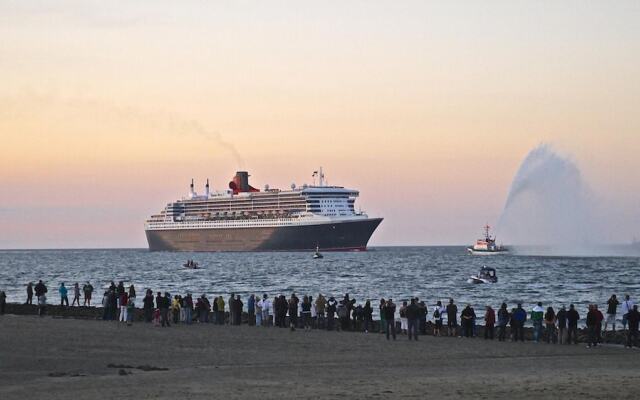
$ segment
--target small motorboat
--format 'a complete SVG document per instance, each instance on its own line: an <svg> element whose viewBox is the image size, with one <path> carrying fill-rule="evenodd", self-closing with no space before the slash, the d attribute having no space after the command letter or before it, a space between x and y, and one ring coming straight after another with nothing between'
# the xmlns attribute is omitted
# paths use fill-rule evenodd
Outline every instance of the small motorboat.
<svg viewBox="0 0 640 400"><path fill-rule="evenodd" d="M313 256L313 259L322 259L323 257L323 256L319 251L319 246L317 246L315 252Z"/></svg>
<svg viewBox="0 0 640 400"><path fill-rule="evenodd" d="M470 276L467 282L476 284L477 283L497 283L498 281L496 270L493 268L483 266L477 275Z"/></svg>
<svg viewBox="0 0 640 400"><path fill-rule="evenodd" d="M183 267L189 269L199 269L198 263L195 262L191 260L188 260L184 265L183 263Z"/></svg>

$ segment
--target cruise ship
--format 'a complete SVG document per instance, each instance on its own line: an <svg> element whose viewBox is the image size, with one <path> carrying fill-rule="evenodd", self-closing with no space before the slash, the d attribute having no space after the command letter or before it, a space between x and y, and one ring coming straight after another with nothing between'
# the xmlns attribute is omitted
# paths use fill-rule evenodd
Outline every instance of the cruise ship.
<svg viewBox="0 0 640 400"><path fill-rule="evenodd" d="M320 250L351 251L366 250L370 238L383 218L371 218L366 214L355 209L355 201L360 193L356 190L326 184L324 175L321 168L313 173L314 184L297 187L292 183L290 190L273 189L266 185L262 191L250 186L248 172L239 170L224 191L210 191L208 179L203 194L195 193L193 179L187 196L169 204L159 213L150 217L145 224L145 231L150 251L305 251Z"/></svg>

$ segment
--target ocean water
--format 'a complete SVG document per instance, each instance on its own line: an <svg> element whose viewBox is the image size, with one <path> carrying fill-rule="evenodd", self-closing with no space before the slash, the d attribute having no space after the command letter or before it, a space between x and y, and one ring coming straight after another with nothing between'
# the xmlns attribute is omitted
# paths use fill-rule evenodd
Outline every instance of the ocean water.
<svg viewBox="0 0 640 400"><path fill-rule="evenodd" d="M41 279L49 286L49 303L59 302L57 288L62 281L71 289L74 282L84 283L90 281L96 289L93 301L101 299L100 289L108 286L111 280L134 284L140 297L146 288L183 294L188 291L195 295L228 295L233 292L247 298L248 294L284 294L340 296L347 292L359 302L370 298L376 305L380 298L392 297L397 303L412 296L421 298L431 306L438 300L446 301L451 296L460 306L470 302L479 312L486 305L498 306L504 301L511 306L521 301L528 310L538 301L555 306L573 303L583 312L589 303L604 305L611 294L630 294L636 301L640 296L640 257L566 257L505 255L489 257L467 255L463 247L377 247L365 252L327 252L321 260L312 260L312 254L299 252L243 253L188 253L150 252L144 249L40 250L0 250L0 290L6 291L9 302L25 302L26 284ZM466 279L484 265L496 268L499 280L496 284L469 284ZM188 259L194 259L203 268L196 270L185 269L181 265Z"/></svg>

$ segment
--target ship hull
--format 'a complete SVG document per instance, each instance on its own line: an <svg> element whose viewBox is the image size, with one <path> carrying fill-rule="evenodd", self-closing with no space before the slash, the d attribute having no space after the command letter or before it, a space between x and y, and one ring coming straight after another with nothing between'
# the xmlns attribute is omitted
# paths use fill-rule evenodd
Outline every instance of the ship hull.
<svg viewBox="0 0 640 400"><path fill-rule="evenodd" d="M147 230L146 235L150 251L201 251L205 252L228 251L312 251L318 247L322 250L346 251L353 250L366 250L367 244L371 236L383 218L373 218L361 220L317 224L275 227L230 228L220 229L187 229L165 230Z"/></svg>
<svg viewBox="0 0 640 400"><path fill-rule="evenodd" d="M486 255L484 256L501 255L507 254L509 253L507 249L493 250L479 250L471 248L467 248L467 252L472 255Z"/></svg>

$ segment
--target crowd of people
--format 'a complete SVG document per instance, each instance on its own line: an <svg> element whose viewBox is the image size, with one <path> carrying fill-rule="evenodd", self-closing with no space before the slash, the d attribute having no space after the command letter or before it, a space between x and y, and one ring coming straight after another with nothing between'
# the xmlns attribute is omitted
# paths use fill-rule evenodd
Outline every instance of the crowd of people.
<svg viewBox="0 0 640 400"><path fill-rule="evenodd" d="M339 300L332 296L326 297L320 294L315 298L306 295L300 298L294 293L288 298L281 294L271 299L268 294L247 296L246 305L240 296L232 293L226 301L221 295L210 299L204 294L194 299L191 293L173 296L167 292L155 292L147 288L141 302L144 321L163 327L179 324L205 323L241 325L246 311L246 320L249 325L309 330L316 329L371 332L374 328L373 319L374 309L369 299L361 305L347 293ZM424 301L414 298L404 301L398 308L391 298L382 298L378 305L379 331L386 334L386 338L395 340L397 334L407 335L409 340L417 340L422 335L470 337L478 336L478 327L482 326L484 339L493 340L496 332L498 341L524 341L524 326L528 319L532 324L534 341L563 344L578 344L578 326L581 316L574 305L562 306L556 311L551 305L544 308L540 301L528 313L520 302L510 310L505 302L496 311L488 304L479 316L469 303L460 311L452 298L445 307L440 300L430 309ZM609 327L615 332L619 306L622 314L622 327L627 336L626 347L639 346L638 335L640 312L628 294L621 302L613 294L607 301L606 318L596 304L590 304L586 311L587 347L596 347L603 341L602 334ZM134 285L125 286L121 280L117 285L112 281L102 296L103 319L120 321L130 325L134 321L137 297ZM38 314L45 315L48 288L41 280L36 284L28 283L26 304L33 304L33 295L37 298ZM71 306L80 306L80 294L83 294L83 306L90 306L94 289L88 281L81 287L78 282L72 286L73 299ZM61 306L69 308L68 289L62 282L58 288ZM0 313L4 313L6 295L0 291ZM396 329L399 315L399 333ZM475 323L482 318L482 324Z"/></svg>

